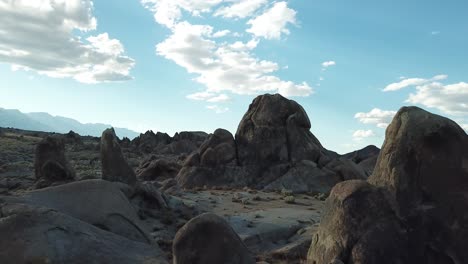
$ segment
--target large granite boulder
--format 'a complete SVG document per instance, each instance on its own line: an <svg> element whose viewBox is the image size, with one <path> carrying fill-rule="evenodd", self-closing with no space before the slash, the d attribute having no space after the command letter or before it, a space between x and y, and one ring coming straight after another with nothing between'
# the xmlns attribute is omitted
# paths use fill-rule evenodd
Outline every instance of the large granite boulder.
<svg viewBox="0 0 468 264"><path fill-rule="evenodd" d="M160 148L161 148L171 143L172 139L168 134L159 132L155 133L154 132L150 130L139 136L132 141L132 145L139 149L140 151L144 153L148 153L157 152L159 147Z"/></svg>
<svg viewBox="0 0 468 264"><path fill-rule="evenodd" d="M342 181L354 179L366 179L367 175L363 168L354 163L353 161L341 158L337 158L328 163L325 167L327 169L334 172L339 177L340 181Z"/></svg>
<svg viewBox="0 0 468 264"><path fill-rule="evenodd" d="M448 119L428 112L416 107L404 107L399 111L386 131L386 138L376 165L374 174L369 178L369 182L377 186L385 186L398 202L400 213L404 216L411 214L413 210L422 204L444 204L455 199L461 199L468 191L468 137L462 128L454 122Z"/></svg>
<svg viewBox="0 0 468 264"><path fill-rule="evenodd" d="M396 115L386 132L386 138L373 173L368 181L373 187L365 187L382 193L379 197L372 196L373 204L360 202L353 210L344 211L341 204L334 202L339 194L343 192L344 186L352 186L352 183L345 182L335 187L325 209L325 216L320 226L318 236L321 240L311 244L309 263L325 263L333 257L339 258L344 263L375 263L371 258L347 258L335 253L341 251L333 249L329 255L326 254L328 248L332 248L330 242L339 237L344 238L355 237L363 241L370 241L365 245L359 247L360 255L372 256L377 253L382 254L379 263L388 259L392 260L396 263L440 263L445 264L468 263L468 252L465 244L468 232L468 136L456 123L448 119L428 112L416 107L403 107ZM389 204L394 213L386 215L385 219L394 219L393 215L398 217L399 225L405 232L405 236L399 237L382 234L380 239L367 240L366 234L373 232L372 226L344 229L338 235L336 232L341 224L335 224L329 219L334 219L335 223L346 223L354 217L363 223L377 221L373 215L382 208L388 208ZM383 238L391 238L390 244L379 244L379 250L370 243L381 243ZM358 188L352 192L357 196L362 194ZM395 244L404 245L404 249L395 249ZM396 253L400 254L402 258L395 259ZM382 218L378 223L386 223ZM407 256L407 261L403 261L403 256ZM350 201L348 197L342 201Z"/></svg>
<svg viewBox="0 0 468 264"><path fill-rule="evenodd" d="M36 179L38 182L38 187L44 187L52 184L55 182L61 182L72 181L75 177L75 172L65 155L65 148L64 141L58 137L47 137L36 145L34 166Z"/></svg>
<svg viewBox="0 0 468 264"><path fill-rule="evenodd" d="M233 135L228 131L224 129L217 129L201 146L199 151L200 155L200 164L203 166L208 166L215 167L219 165L229 165L227 164L237 165L237 157L236 144Z"/></svg>
<svg viewBox="0 0 468 264"><path fill-rule="evenodd" d="M171 143L158 150L158 153L164 154L177 155L187 155L198 149L201 145L208 138L208 134L204 132L189 132L185 131L185 132L176 133L172 139Z"/></svg>
<svg viewBox="0 0 468 264"><path fill-rule="evenodd" d="M222 129L217 129L200 147L198 151L191 154L186 160L183 167L180 171L176 178L180 185L187 188L207 186L212 186L227 185L239 187L249 185L251 180L247 175L247 168L238 166L237 161L237 157L236 144L232 135L229 131Z"/></svg>
<svg viewBox="0 0 468 264"><path fill-rule="evenodd" d="M372 174L377 161L378 156L380 152L380 149L373 145L370 145L362 149L343 155L343 157L350 160L359 165L359 167L363 169L367 177L368 177Z"/></svg>
<svg viewBox="0 0 468 264"><path fill-rule="evenodd" d="M454 122L448 119L428 112L416 107L404 107L396 115L386 132L386 139L373 174L368 181L377 186L385 187L396 202L398 212L403 218L407 219L410 231L410 247L412 248L413 262L428 263L433 259L438 263L468 263L468 252L466 248L466 240L468 233L468 137L462 128Z"/></svg>
<svg viewBox="0 0 468 264"><path fill-rule="evenodd" d="M348 264L369 264L376 263L389 264L408 263L405 232L390 204L387 200L383 191L362 180L350 180L338 184L333 188L325 206L326 210L322 216L321 223L317 232L312 238L312 243L308 255L308 264L328 264L337 261Z"/></svg>
<svg viewBox="0 0 468 264"><path fill-rule="evenodd" d="M136 172L137 174L137 178L143 181L161 181L169 179L173 179L177 175L181 168L181 166L176 162L166 159L162 159L164 158L159 159L154 156L143 162L139 167Z"/></svg>
<svg viewBox="0 0 468 264"><path fill-rule="evenodd" d="M173 243L173 264L216 264L220 263L227 264L254 264L256 261L239 237L228 223L223 218L211 213L207 213L198 216L186 223L177 233Z"/></svg>
<svg viewBox="0 0 468 264"><path fill-rule="evenodd" d="M3 199L9 202L19 203L50 208L71 216L75 218L126 238L132 240L144 243L151 243L148 233L139 219L136 211L124 193L129 193L124 184L119 184L101 180L86 180L53 187L46 188L39 190L27 192L15 197L4 197Z"/></svg>
<svg viewBox="0 0 468 264"><path fill-rule="evenodd" d="M235 138L228 131L221 129L216 130L198 150L187 158L183 167L176 178L180 185L187 188L207 186L251 187L273 191L287 188L297 193L306 192L312 193L317 192L328 193L337 182L349 179L366 179L366 172L349 160L339 159L339 155L325 149L310 131L311 124L307 115L302 107L294 101L285 98L278 94L274 95L267 94L257 97L252 103L239 125Z"/></svg>
<svg viewBox="0 0 468 264"><path fill-rule="evenodd" d="M113 128L106 130L102 133L100 151L101 155L102 169L102 179L109 181L127 183L125 184L134 185L136 182L136 176L134 171L129 165L124 157L120 146L118 142L118 139Z"/></svg>
<svg viewBox="0 0 468 264"><path fill-rule="evenodd" d="M327 170L318 168L317 164L311 161L302 161L291 168L282 176L264 187L264 191L279 191L286 189L295 193L328 193L331 189L331 188L342 180L339 175L330 170Z"/></svg>
<svg viewBox="0 0 468 264"><path fill-rule="evenodd" d="M27 263L68 263L72 264L91 263L117 263L122 264L145 263L167 264L160 249L156 246L130 240L99 228L70 216L49 208L20 204L2 202L0 206L1 213L0 218L0 231L2 235L0 239L0 263L10 264Z"/></svg>
<svg viewBox="0 0 468 264"><path fill-rule="evenodd" d="M305 160L317 161L324 150L319 141L314 137L310 131L311 124L307 115L302 107L294 101L289 100L278 94L272 95L267 94L257 97L250 106L239 125L236 135L239 163L243 165L251 165L270 166L271 164Z"/></svg>
<svg viewBox="0 0 468 264"><path fill-rule="evenodd" d="M369 158L376 156L378 156L380 152L379 148L373 145L369 145L362 149L348 153L343 155L344 158L349 159L358 164L363 161Z"/></svg>

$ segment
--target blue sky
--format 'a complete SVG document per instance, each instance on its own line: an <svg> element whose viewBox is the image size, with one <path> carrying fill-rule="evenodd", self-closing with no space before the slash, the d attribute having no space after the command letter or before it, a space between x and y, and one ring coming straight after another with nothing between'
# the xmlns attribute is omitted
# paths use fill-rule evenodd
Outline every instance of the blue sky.
<svg viewBox="0 0 468 264"><path fill-rule="evenodd" d="M0 0L0 107L30 112L43 112L74 118L82 122L100 122L141 131L149 129L171 133L184 130L200 130L211 132L220 127L228 129L234 133L251 100L258 94L279 92L303 105L311 120L313 132L327 148L343 153L371 144L382 145L386 126L396 111L403 105L416 105L451 118L468 130L468 23L467 1L378 1L298 0L282 1L260 0L117 0L113 1L45 0L34 1Z"/></svg>

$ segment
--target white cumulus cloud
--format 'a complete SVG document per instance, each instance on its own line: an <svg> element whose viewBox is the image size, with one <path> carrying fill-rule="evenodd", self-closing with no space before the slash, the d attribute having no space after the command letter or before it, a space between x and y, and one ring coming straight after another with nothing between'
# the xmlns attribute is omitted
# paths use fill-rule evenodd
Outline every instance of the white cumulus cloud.
<svg viewBox="0 0 468 264"><path fill-rule="evenodd" d="M87 34L97 28L97 19L92 15L93 3L89 0L43 0L37 1L15 0L1 0L0 5L0 62L11 64L13 69L33 70L40 74L56 78L71 78L84 83L92 83L131 80L130 71L135 63L133 59L124 55L124 47L118 39L111 39L107 33L91 36L83 40L75 34L77 30Z"/></svg>
<svg viewBox="0 0 468 264"><path fill-rule="evenodd" d="M462 82L454 84L446 85L436 82L427 84L416 87L416 92L409 95L407 102L414 104L420 104L426 107L435 108L446 114L453 115L468 115L468 83Z"/></svg>
<svg viewBox="0 0 468 264"><path fill-rule="evenodd" d="M237 94L255 94L269 92L277 92L287 96L307 96L313 93L313 89L306 83L297 84L290 81L284 81L272 74L280 69L278 64L272 61L260 60L250 51L255 48L258 42L253 40L246 43L242 42L236 42L232 44L222 43L217 43L211 38L213 30L212 26L202 25L193 25L187 22L181 22L174 26L172 35L162 42L157 45L156 49L158 54L174 62L184 68L190 73L198 75L194 80L206 86L208 93L219 93L227 91Z"/></svg>
<svg viewBox="0 0 468 264"><path fill-rule="evenodd" d="M313 88L306 82L295 82L278 78L276 74L282 67L273 61L263 60L255 55L255 50L259 44L261 39L271 39L280 38L282 34L290 34L286 26L296 23L296 11L289 9L285 1L273 3L268 9L269 0L214 0L206 1L184 0L141 0L144 6L153 12L156 22L170 29L171 33L166 39L156 45L156 53L186 69L188 73L194 75L194 81L204 85L205 91L188 95L187 99L205 101L218 104L229 101L230 97L226 93L254 95L267 92L280 93L286 96L310 96L313 92ZM189 22L190 16L216 16L222 18L232 18L241 23L246 23L237 19L255 16L258 10L266 10L258 16L251 19L244 25L253 35L251 39L246 41L242 36L227 29L215 31L213 26L205 24L194 24ZM220 105L210 105L213 111L217 107L219 113ZM225 40L224 36L230 36L229 40ZM263 5L267 9L262 9Z"/></svg>
<svg viewBox="0 0 468 264"><path fill-rule="evenodd" d="M287 27L290 24L296 24L296 16L297 12L295 10L288 8L287 2L282 1L276 3L269 9L259 16L252 19L247 22L251 27L245 31L251 33L257 37L262 37L266 39L280 39L283 34L288 35L291 33Z"/></svg>
<svg viewBox="0 0 468 264"><path fill-rule="evenodd" d="M390 123L397 112L395 111L387 111L376 108L375 108L368 112L363 112L357 113L355 114L355 118L359 120L359 122L366 124L375 124L377 127L382 128L386 128Z"/></svg>
<svg viewBox="0 0 468 264"><path fill-rule="evenodd" d="M375 136L375 133L371 130L355 130L353 134L353 140L358 141L362 141L363 139Z"/></svg>

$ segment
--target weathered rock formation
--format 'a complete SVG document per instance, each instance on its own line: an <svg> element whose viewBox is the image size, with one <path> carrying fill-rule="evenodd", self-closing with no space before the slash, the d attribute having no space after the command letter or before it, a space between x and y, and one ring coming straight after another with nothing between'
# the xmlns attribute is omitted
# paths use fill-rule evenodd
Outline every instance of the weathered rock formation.
<svg viewBox="0 0 468 264"><path fill-rule="evenodd" d="M175 134L171 143L161 149L158 153L164 154L168 154L179 155L184 154L188 155L200 147L203 142L208 138L208 134L204 132L181 132Z"/></svg>
<svg viewBox="0 0 468 264"><path fill-rule="evenodd" d="M314 137L310 131L311 125L308 117L303 108L294 101L285 98L278 94L273 95L266 95L257 97L250 106L239 125L236 135L239 163L243 165L262 165L269 166L273 163L277 163L292 162L304 160L309 160L317 162L324 150L319 141Z"/></svg>
<svg viewBox="0 0 468 264"><path fill-rule="evenodd" d="M100 148L102 168L102 179L109 181L116 182L120 182L125 183L130 185L134 185L136 181L136 176L134 171L129 165L124 157L118 141L117 137L113 128L104 131L101 138L101 144Z"/></svg>
<svg viewBox="0 0 468 264"><path fill-rule="evenodd" d="M217 129L200 148L199 151L194 153L187 158L183 167L176 178L180 185L187 187L202 186L220 186L224 185L239 186L243 186L248 185L251 181L246 175L245 168L237 165L237 156L236 145L233 136L229 131L222 129Z"/></svg>
<svg viewBox="0 0 468 264"><path fill-rule="evenodd" d="M351 160L357 164L369 158L374 156L378 156L380 152L379 148L373 145L369 145L362 149L348 153L343 155L343 157Z"/></svg>
<svg viewBox="0 0 468 264"><path fill-rule="evenodd" d="M65 155L65 146L63 140L57 137L48 137L37 144L36 148L35 159L34 164L36 180L38 181L38 187L43 187L48 186L56 182L61 182L74 180L75 176L75 173L68 160Z"/></svg>
<svg viewBox="0 0 468 264"><path fill-rule="evenodd" d="M399 111L386 131L386 137L373 174L366 182L344 182L334 187L328 200L324 216L317 234L313 239L307 262L316 264L329 263L336 258L346 264L385 263L431 263L454 264L468 262L468 252L465 247L468 236L468 136L456 123L446 118L429 113L416 107L404 107Z"/></svg>
<svg viewBox="0 0 468 264"><path fill-rule="evenodd" d="M255 259L251 254L239 237L227 222L221 217L214 214L206 213L194 218L188 222L177 232L173 245L173 264L208 264L212 263L237 264L251 264L255 263Z"/></svg>
<svg viewBox="0 0 468 264"><path fill-rule="evenodd" d="M322 216L321 223L317 233L312 238L312 243L309 253L309 264L328 264L335 260L339 260L345 263L381 263L385 264L408 263L405 233L383 192L365 181L359 180L352 180L340 183L335 186L326 202L326 210Z"/></svg>
<svg viewBox="0 0 468 264"><path fill-rule="evenodd" d="M133 140L130 145L143 153L149 154L176 155L185 155L189 154L201 146L201 144L208 138L208 134L204 132L184 132L176 133L172 138L168 134L159 132L155 133L152 131L148 131Z"/></svg>
<svg viewBox="0 0 468 264"><path fill-rule="evenodd" d="M131 240L144 243L151 243L149 236L143 225L139 219L137 213L123 192L129 190L123 189L126 185L100 180L86 180L24 193L15 197L3 197L5 201L30 205L34 206L45 207L56 210L93 225Z"/></svg>
<svg viewBox="0 0 468 264"><path fill-rule="evenodd" d="M143 181L161 181L174 178L178 173L182 167L178 163L165 159L159 159L153 156L143 162L139 167L136 172L137 174L137 178Z"/></svg>
<svg viewBox="0 0 468 264"><path fill-rule="evenodd" d="M207 186L253 187L261 189L273 190L290 189L294 192L328 192L338 182L349 179L365 179L365 172L348 160L338 159L338 155L325 149L310 131L311 125L308 117L303 108L296 102L285 98L278 94L274 95L266 95L258 96L252 103L239 125L235 138L228 131L221 129L216 130L198 150L187 158L183 167L176 178L180 185L187 188Z"/></svg>
<svg viewBox="0 0 468 264"><path fill-rule="evenodd" d="M133 140L132 144L144 153L151 153L157 149L162 147L170 143L171 143L172 139L169 135L165 133L157 132L156 134L152 131L147 131L146 133L142 134L138 137Z"/></svg>
<svg viewBox="0 0 468 264"><path fill-rule="evenodd" d="M360 166L365 172L367 176L370 176L373 172L378 156L380 152L380 149L375 146L371 145L370 145L360 150L359 150L343 155L344 158L352 160L354 162Z"/></svg>
<svg viewBox="0 0 468 264"><path fill-rule="evenodd" d="M72 264L85 263L142 263L164 264L168 262L163 258L161 250L155 246L130 240L99 228L70 216L49 208L13 203L2 203L0 205L1 212L0 221L0 262L5 264L28 263L68 263Z"/></svg>

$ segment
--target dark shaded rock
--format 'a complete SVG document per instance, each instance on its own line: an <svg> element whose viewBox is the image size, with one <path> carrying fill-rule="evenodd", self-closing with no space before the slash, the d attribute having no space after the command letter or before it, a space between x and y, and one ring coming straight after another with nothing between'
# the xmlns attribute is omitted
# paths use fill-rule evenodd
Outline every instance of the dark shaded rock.
<svg viewBox="0 0 468 264"><path fill-rule="evenodd" d="M236 144L233 136L229 131L222 129L217 129L201 146L199 151L201 159L200 160L200 166L210 166L214 167L220 165L225 165L229 164L233 165L237 165L236 155Z"/></svg>
<svg viewBox="0 0 468 264"><path fill-rule="evenodd" d="M179 132L181 133L176 133L172 139L172 142L159 150L158 153L164 154L181 155L187 155L197 150L201 145L208 137L208 134L204 132Z"/></svg>
<svg viewBox="0 0 468 264"><path fill-rule="evenodd" d="M65 133L64 137L63 137L66 144L70 144L81 145L83 144L83 142L80 135L71 130L66 135Z"/></svg>
<svg viewBox="0 0 468 264"><path fill-rule="evenodd" d="M362 161L357 165L362 168L365 172L368 177L373 174L374 169L377 161L378 156L373 156L371 157L366 159Z"/></svg>
<svg viewBox="0 0 468 264"><path fill-rule="evenodd" d="M310 132L310 122L303 108L294 101L285 98L278 94L272 95L267 94L256 98L250 106L239 125L236 136L239 163L243 165L253 165L260 166L293 161L307 160L317 161L320 156L323 149L319 142Z"/></svg>
<svg viewBox="0 0 468 264"><path fill-rule="evenodd" d="M180 185L187 188L207 186L251 187L269 190L280 190L288 187L296 192L329 192L338 179L364 179L366 175L362 169L350 161L338 159L338 154L325 149L310 131L311 124L307 115L302 107L294 101L285 98L278 94L274 95L267 94L257 97L252 103L239 125L235 140L229 131L222 129L216 130L200 148L186 159L183 167L176 178ZM305 166L306 163L316 165L312 166Z"/></svg>
<svg viewBox="0 0 468 264"><path fill-rule="evenodd" d="M188 167L188 166L182 168L176 178L176 179L180 186L185 188L204 187L204 186L211 187L228 186L233 188L236 187L243 187L253 185L256 172L256 168L237 166L228 166L208 167L196 166Z"/></svg>
<svg viewBox="0 0 468 264"><path fill-rule="evenodd" d="M120 182L125 183L130 185L134 185L136 181L136 176L134 171L129 165L124 157L121 149L119 145L117 137L113 128L104 131L101 138L101 143L100 147L102 167L102 179L115 182Z"/></svg>
<svg viewBox="0 0 468 264"><path fill-rule="evenodd" d="M363 161L372 157L377 156L378 156L380 152L379 148L373 145L370 145L362 149L349 153L343 155L344 158L349 159L358 164Z"/></svg>
<svg viewBox="0 0 468 264"><path fill-rule="evenodd" d="M294 193L328 193L334 185L341 181L340 177L332 171L319 169L315 163L311 161L304 161L287 170L289 171L279 178L267 185L263 190L270 191L280 191L283 189L287 189Z"/></svg>
<svg viewBox="0 0 468 264"><path fill-rule="evenodd" d="M228 185L242 187L251 184L253 177L249 177L248 168L237 166L236 144L232 135L229 131L222 129L217 129L201 146L198 152L191 154L184 163L184 167L180 171L176 178L178 182L182 187L189 188L207 186L217 186L229 184Z"/></svg>
<svg viewBox="0 0 468 264"><path fill-rule="evenodd" d="M334 258L340 259L344 263L407 263L434 263L451 264L468 262L468 253L465 244L468 233L468 164L468 136L456 123L446 118L432 114L416 107L403 107L396 115L386 132L386 138L373 173L368 180L371 185L364 182L346 182L338 184L327 201L325 213L319 228L318 235L313 239L308 258L310 263L326 263ZM399 228L404 231L404 236L391 235L399 232ZM375 223L372 225L363 225L366 223ZM393 218L399 221L394 223Z"/></svg>
<svg viewBox="0 0 468 264"><path fill-rule="evenodd" d="M181 192L182 191L179 185L175 179L171 178L172 179L168 179L162 182L161 181L161 185L160 189L166 193L171 194L177 194Z"/></svg>
<svg viewBox="0 0 468 264"><path fill-rule="evenodd" d="M155 152L160 148L172 142L172 138L167 134L165 133L157 132L156 134L152 131L151 130L146 132L133 140L132 143L135 146L141 151L144 153L150 153Z"/></svg>
<svg viewBox="0 0 468 264"><path fill-rule="evenodd" d="M151 183L138 183L131 194L131 198L134 204L136 200L139 200L138 207L144 209L142 210L148 209L152 210L156 209L157 212L162 209L166 209L168 208L166 196L157 188L157 186Z"/></svg>
<svg viewBox="0 0 468 264"><path fill-rule="evenodd" d="M123 138L121 138L123 139L119 141L120 146L126 148L127 148L131 147L131 140L129 138L125 137Z"/></svg>
<svg viewBox="0 0 468 264"><path fill-rule="evenodd" d="M150 159L142 163L136 172L138 178L144 181L165 180L165 179L174 178L178 173L182 166L175 162L164 159L158 159L157 160L155 156L154 159Z"/></svg>
<svg viewBox="0 0 468 264"><path fill-rule="evenodd" d="M367 177L366 173L361 167L357 165L353 162L349 160L341 158L333 160L326 165L325 168L330 170L334 172L339 176L341 182L342 181L354 179L366 179Z"/></svg>
<svg viewBox="0 0 468 264"><path fill-rule="evenodd" d="M207 213L194 218L188 222L177 232L173 245L173 264L216 264L220 263L229 264L243 264L256 263L254 258L238 236L227 222L222 218L213 214Z"/></svg>
<svg viewBox="0 0 468 264"><path fill-rule="evenodd" d="M466 248L466 238L468 238L468 171L468 137L462 128L452 121L446 118L432 114L416 107L403 107L396 115L386 132L386 138L379 157L373 174L369 179L370 183L387 189L396 202L398 212L408 223L410 234L410 246L412 250L412 262L427 263L438 259L437 263L468 263L468 252Z"/></svg>
<svg viewBox="0 0 468 264"><path fill-rule="evenodd" d="M404 216L409 214L417 207L422 204L445 204L454 199L461 199L468 191L468 138L464 130L454 122L446 118L432 114L416 107L404 107L399 111L386 131L386 138L384 143L373 174L368 181L375 185L387 187L394 196L400 206L400 211Z"/></svg>
<svg viewBox="0 0 468 264"><path fill-rule="evenodd" d="M162 252L155 246L133 241L106 231L67 215L48 208L37 207L21 204L1 203L1 212L0 231L2 235L0 239L0 262L5 264L30 263L68 263L72 264L85 263L160 263L168 263L162 256Z"/></svg>
<svg viewBox="0 0 468 264"><path fill-rule="evenodd" d="M65 146L63 140L57 137L47 137L39 143L36 147L34 164L35 174L39 187L44 187L50 185L55 182L72 181L75 177L75 173L68 160L65 155Z"/></svg>
<svg viewBox="0 0 468 264"><path fill-rule="evenodd" d="M405 230L401 227L398 219L390 204L382 191L364 181L356 180L341 182L333 188L325 206L325 210L319 229L312 239L312 243L308 255L308 264L327 264L337 260L347 263L361 264L384 263L382 264L408 263Z"/></svg>
<svg viewBox="0 0 468 264"><path fill-rule="evenodd" d="M360 150L355 151L344 155L342 157L350 160L357 164L358 164L359 167L363 169L367 177L371 175L372 175L378 156L380 152L380 149L373 145L370 145Z"/></svg>
<svg viewBox="0 0 468 264"><path fill-rule="evenodd" d="M49 188L24 193L17 197L4 197L5 200L16 203L22 203L35 206L44 207L56 210L93 225L126 238L132 240L144 243L152 243L148 235L135 210L118 185L107 181L97 180L86 180Z"/></svg>
<svg viewBox="0 0 468 264"><path fill-rule="evenodd" d="M193 142L203 143L208 137L209 136L206 132L198 131L192 131L194 132L188 131L184 131L182 132L176 133L173 138L174 141L181 141L185 140Z"/></svg>

